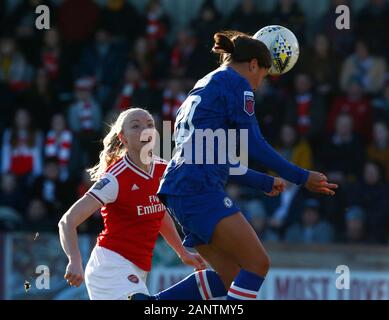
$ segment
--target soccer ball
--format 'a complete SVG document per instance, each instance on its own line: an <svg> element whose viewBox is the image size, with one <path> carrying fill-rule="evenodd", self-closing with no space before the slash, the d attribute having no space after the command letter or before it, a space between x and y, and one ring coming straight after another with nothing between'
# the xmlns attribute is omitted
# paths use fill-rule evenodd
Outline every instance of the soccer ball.
<svg viewBox="0 0 389 320"><path fill-rule="evenodd" d="M268 48L271 54L272 61L272 65L269 71L269 75L279 75L284 74L293 68L297 61L299 56L299 46L298 41L293 32L286 28L282 26L276 25L271 25L263 28L256 32L253 38L262 41Z"/></svg>

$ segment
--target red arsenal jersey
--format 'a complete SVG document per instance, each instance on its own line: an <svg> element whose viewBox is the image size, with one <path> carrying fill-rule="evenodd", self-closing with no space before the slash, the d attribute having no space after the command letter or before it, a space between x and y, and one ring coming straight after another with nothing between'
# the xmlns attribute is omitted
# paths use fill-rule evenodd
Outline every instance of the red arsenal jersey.
<svg viewBox="0 0 389 320"><path fill-rule="evenodd" d="M105 173L90 189L87 194L92 196L104 205L101 210L104 223L104 229L97 238L97 245L107 248L118 253L145 271L150 271L151 267L152 253L159 232L162 219L166 210L156 195L160 181L166 167L166 162L162 159L154 157L149 172L146 172L133 163L127 155L108 167Z"/></svg>

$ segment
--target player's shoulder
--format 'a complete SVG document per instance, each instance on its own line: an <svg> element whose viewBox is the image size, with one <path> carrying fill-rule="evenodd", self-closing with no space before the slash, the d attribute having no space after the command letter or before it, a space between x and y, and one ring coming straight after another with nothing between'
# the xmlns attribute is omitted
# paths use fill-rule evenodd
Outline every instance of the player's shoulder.
<svg viewBox="0 0 389 320"><path fill-rule="evenodd" d="M123 156L121 158L115 161L114 163L107 167L106 171L105 169L105 174L108 175L112 176L117 178L126 168L127 167Z"/></svg>
<svg viewBox="0 0 389 320"><path fill-rule="evenodd" d="M168 166L168 161L167 161L164 159L155 155L153 155L153 161L155 166L166 168L167 164Z"/></svg>
<svg viewBox="0 0 389 320"><path fill-rule="evenodd" d="M241 97L245 91L251 91L251 88L248 82L245 78L232 68L228 66L222 66L217 69L217 71L214 75L213 81L218 89L223 92L224 95L231 96L237 96Z"/></svg>

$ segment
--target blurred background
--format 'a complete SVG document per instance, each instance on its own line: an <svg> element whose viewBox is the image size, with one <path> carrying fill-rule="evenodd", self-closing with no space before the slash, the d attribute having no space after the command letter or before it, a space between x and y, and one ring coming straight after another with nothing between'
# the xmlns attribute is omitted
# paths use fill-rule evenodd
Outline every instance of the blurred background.
<svg viewBox="0 0 389 320"><path fill-rule="evenodd" d="M295 33L300 43L300 58L293 70L281 77L269 77L256 95L256 114L265 137L287 159L304 168L320 170L340 186L335 197L315 196L291 184L279 198L267 198L255 190L229 185L228 192L237 201L268 250L272 261L272 267L261 293L264 299L389 299L389 68L389 2L384 0L149 0L64 0L52 1L30 0L0 0L0 299L87 299L85 287L71 289L62 278L67 262L58 240L57 224L62 214L93 184L84 170L95 164L107 126L120 111L134 105L147 108L153 115L160 131L164 120L174 121L176 111L195 82L217 66L217 60L210 52L215 31L234 29L252 34L268 24L284 25ZM148 278L151 294L168 286L192 271L183 266L160 238L155 249L153 270ZM98 211L79 228L81 249L85 265L103 224ZM348 5L351 11L350 30L337 30L335 7L342 4ZM37 30L35 7L45 3L50 9L50 30ZM351 289L336 290L336 269L341 264L350 268ZM50 289L38 289L36 283L39 273L35 273L37 265L47 265L50 271ZM24 281L32 285L26 292Z"/></svg>

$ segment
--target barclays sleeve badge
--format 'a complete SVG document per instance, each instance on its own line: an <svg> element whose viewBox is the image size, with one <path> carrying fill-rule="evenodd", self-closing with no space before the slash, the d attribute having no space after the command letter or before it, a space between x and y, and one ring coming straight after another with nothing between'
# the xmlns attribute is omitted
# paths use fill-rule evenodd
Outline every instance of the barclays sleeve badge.
<svg viewBox="0 0 389 320"><path fill-rule="evenodd" d="M108 184L111 181L107 178L103 178L94 185L93 189L97 190L101 190L104 186Z"/></svg>

